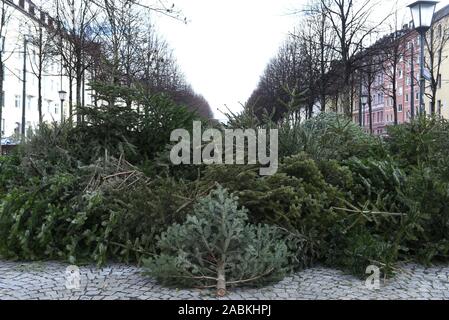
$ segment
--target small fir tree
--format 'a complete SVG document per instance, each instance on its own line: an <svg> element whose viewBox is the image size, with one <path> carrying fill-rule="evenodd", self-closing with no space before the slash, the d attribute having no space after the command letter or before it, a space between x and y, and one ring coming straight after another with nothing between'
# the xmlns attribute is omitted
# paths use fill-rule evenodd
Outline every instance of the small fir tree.
<svg viewBox="0 0 449 320"><path fill-rule="evenodd" d="M264 225L254 225L248 224L247 210L243 208L239 209L237 198L221 187L219 187L208 196L202 199L196 207L193 215L188 217L184 225L174 224L160 237L158 244L161 254L144 262L150 274L166 285L179 285L192 287L209 288L217 287L217 296L226 296L227 286L245 285L260 285L264 283L281 279L286 273L290 253L277 228Z"/></svg>

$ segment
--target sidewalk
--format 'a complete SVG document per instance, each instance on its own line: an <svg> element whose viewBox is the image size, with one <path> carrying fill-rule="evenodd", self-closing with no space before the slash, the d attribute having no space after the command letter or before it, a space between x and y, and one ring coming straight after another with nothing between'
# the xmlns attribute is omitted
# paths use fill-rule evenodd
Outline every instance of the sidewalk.
<svg viewBox="0 0 449 320"><path fill-rule="evenodd" d="M80 267L81 283L80 290L67 290L66 285L66 269L68 265L57 263L19 263L0 261L0 300L11 299L31 299L98 300L127 300L131 299L148 300L163 299L186 300L215 299L213 291L167 289L160 286L153 280L142 275L142 270L133 266L119 265L113 265L100 269L93 267ZM434 267L427 269L423 267L414 265L403 266L404 271L386 283L382 283L380 290L371 290L365 287L364 282L359 279L346 275L339 271L323 268L313 268L288 277L281 282L272 286L260 289L231 289L230 294L224 299L241 300L331 299L345 300L350 299L449 299L449 267Z"/></svg>

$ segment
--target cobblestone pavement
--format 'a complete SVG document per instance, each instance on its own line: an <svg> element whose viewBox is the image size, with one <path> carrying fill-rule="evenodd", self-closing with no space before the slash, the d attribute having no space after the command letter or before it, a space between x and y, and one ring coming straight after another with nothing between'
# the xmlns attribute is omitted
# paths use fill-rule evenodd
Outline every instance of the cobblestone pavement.
<svg viewBox="0 0 449 320"><path fill-rule="evenodd" d="M52 300L56 299L73 300L157 300L161 299L188 300L215 299L212 291L170 289L161 287L153 280L142 275L142 270L133 266L119 265L114 265L100 269L93 267L80 267L81 288L77 290L67 290L66 285L66 265L58 263L20 263L0 261L0 300L14 300L18 299L37 300ZM362 300L375 299L449 299L449 267L439 267L425 268L414 265L402 266L402 271L393 279L386 282L382 281L380 289L368 289L361 280L344 274L340 271L324 268L313 268L291 276L276 284L262 289L233 289L225 299L238 300L288 300L329 299L338 300L358 299Z"/></svg>

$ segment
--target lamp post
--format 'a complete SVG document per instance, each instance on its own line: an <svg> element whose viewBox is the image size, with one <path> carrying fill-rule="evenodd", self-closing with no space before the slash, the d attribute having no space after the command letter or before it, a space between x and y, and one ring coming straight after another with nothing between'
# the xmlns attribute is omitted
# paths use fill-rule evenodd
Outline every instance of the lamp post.
<svg viewBox="0 0 449 320"><path fill-rule="evenodd" d="M21 133L21 138L22 142L24 142L26 134L26 104L27 96L26 98L27 80L27 48L28 42L27 35L24 35L23 54L23 62L22 91L22 112Z"/></svg>
<svg viewBox="0 0 449 320"><path fill-rule="evenodd" d="M410 8L413 20L414 26L420 36L420 102L420 109L419 111L422 115L425 111L424 97L425 89L424 67L425 55L424 49L425 39L425 34L430 28L432 24L433 18L435 11L436 5L439 1L417 1L407 6Z"/></svg>
<svg viewBox="0 0 449 320"><path fill-rule="evenodd" d="M58 93L60 98L61 104L60 109L61 107L61 123L65 122L64 121L64 102L66 99L67 92L61 89Z"/></svg>
<svg viewBox="0 0 449 320"><path fill-rule="evenodd" d="M365 108L368 102L368 95L365 93L364 92L361 96L362 110L363 125L363 129L365 126Z"/></svg>

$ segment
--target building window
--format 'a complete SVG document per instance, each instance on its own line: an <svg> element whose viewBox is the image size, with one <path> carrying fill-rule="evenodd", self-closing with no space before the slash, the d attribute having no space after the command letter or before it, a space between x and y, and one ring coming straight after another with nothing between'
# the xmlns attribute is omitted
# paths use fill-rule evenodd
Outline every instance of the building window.
<svg viewBox="0 0 449 320"><path fill-rule="evenodd" d="M438 107L437 111L440 115L441 113L442 105L442 101L440 100L438 100L437 103L437 109Z"/></svg>
<svg viewBox="0 0 449 320"><path fill-rule="evenodd" d="M21 96L17 95L15 97L15 106L16 108L20 108L21 106Z"/></svg>
<svg viewBox="0 0 449 320"><path fill-rule="evenodd" d="M415 100L420 100L420 96L419 92L416 92L415 95Z"/></svg>
<svg viewBox="0 0 449 320"><path fill-rule="evenodd" d="M440 74L439 73L437 81L438 83L438 88L441 89L442 87L442 75Z"/></svg>
<svg viewBox="0 0 449 320"><path fill-rule="evenodd" d="M409 94L406 94L405 97L405 101L408 102L409 102Z"/></svg>
<svg viewBox="0 0 449 320"><path fill-rule="evenodd" d="M403 110L403 106L404 105L400 104L398 106L398 112L402 112Z"/></svg>
<svg viewBox="0 0 449 320"><path fill-rule="evenodd" d="M32 96L28 96L27 99L27 106L28 110L31 110L32 102Z"/></svg>
<svg viewBox="0 0 449 320"><path fill-rule="evenodd" d="M378 94L378 99L379 103L384 103L384 95L381 93Z"/></svg>
<svg viewBox="0 0 449 320"><path fill-rule="evenodd" d="M398 91L398 95L401 96L403 96L403 89L401 86Z"/></svg>
<svg viewBox="0 0 449 320"><path fill-rule="evenodd" d="M5 107L5 91L3 91L2 94L0 101L1 106L4 107Z"/></svg>

